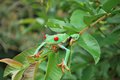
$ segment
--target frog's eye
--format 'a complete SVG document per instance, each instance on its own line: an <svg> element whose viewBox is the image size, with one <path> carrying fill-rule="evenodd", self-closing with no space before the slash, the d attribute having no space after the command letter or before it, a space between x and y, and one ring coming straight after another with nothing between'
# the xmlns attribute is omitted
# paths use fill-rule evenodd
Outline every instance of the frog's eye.
<svg viewBox="0 0 120 80"><path fill-rule="evenodd" d="M58 41L59 40L58 36L55 36L54 39L54 41Z"/></svg>
<svg viewBox="0 0 120 80"><path fill-rule="evenodd" d="M44 35L44 39L46 39L46 35Z"/></svg>

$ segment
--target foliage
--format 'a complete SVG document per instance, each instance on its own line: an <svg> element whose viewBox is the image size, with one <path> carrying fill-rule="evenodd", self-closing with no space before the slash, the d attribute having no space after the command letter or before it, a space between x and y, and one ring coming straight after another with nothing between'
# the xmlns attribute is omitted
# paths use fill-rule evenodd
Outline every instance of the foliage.
<svg viewBox="0 0 120 80"><path fill-rule="evenodd" d="M57 1L51 0L22 0L18 1L10 0L6 0L4 1L0 1L0 29L0 58L5 58L0 60L0 61L8 64L4 71L5 78L2 78L4 65L0 64L0 80L9 79L8 75L12 74L12 80L21 80L19 79L26 80L67 80L120 80L120 63L118 62L120 59L119 55L120 55L120 28L120 15L119 0L55 0ZM74 45L68 47L71 51L69 62L70 71L65 71L64 74L57 65L62 61L62 59L65 55L65 51L60 49L57 53L52 51L45 48L43 49L43 53L48 53L37 61L29 56L33 55L37 47L37 46L31 48L26 50L25 49L37 44L38 46L44 41L43 36L45 33L52 34L62 33L66 33L69 35L76 33L80 35L79 39L72 44ZM7 59L12 58L14 59Z"/></svg>

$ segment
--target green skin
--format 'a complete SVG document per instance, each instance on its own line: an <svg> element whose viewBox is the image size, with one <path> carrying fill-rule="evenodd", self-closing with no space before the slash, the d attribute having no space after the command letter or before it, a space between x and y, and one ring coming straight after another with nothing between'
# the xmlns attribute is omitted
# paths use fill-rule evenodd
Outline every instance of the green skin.
<svg viewBox="0 0 120 80"><path fill-rule="evenodd" d="M65 43L68 38L71 37L74 41L78 40L79 36L79 34L75 34L71 35L70 36L65 33L63 34L49 35L46 34L46 38L44 42L42 42L40 46L39 45L34 54L37 54L39 51L43 46L48 44L49 45L56 45L61 48L65 50L66 51L66 55L64 60L64 64L65 68L69 69L68 68L67 64L70 54L70 50L66 48L66 47L61 44L61 43ZM55 42L54 37L58 37L59 39L56 41Z"/></svg>

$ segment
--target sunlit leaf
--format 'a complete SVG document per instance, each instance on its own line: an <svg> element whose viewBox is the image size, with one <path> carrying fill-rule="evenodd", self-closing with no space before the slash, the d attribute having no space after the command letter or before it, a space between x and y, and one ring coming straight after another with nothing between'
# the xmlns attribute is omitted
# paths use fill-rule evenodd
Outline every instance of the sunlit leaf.
<svg viewBox="0 0 120 80"><path fill-rule="evenodd" d="M70 17L70 22L75 28L79 30L79 31L83 29L87 26L84 21L84 16L89 14L87 14L87 13L81 10L77 10L73 12L71 18Z"/></svg>
<svg viewBox="0 0 120 80"><path fill-rule="evenodd" d="M27 57L34 54L36 47L26 50L19 54L15 57L13 59L20 62L21 63L25 65L23 66L27 65L25 66L29 65L29 63L27 59ZM10 66L7 66L4 72L4 76L10 75L9 74L14 72L15 70L16 72L16 69Z"/></svg>
<svg viewBox="0 0 120 80"><path fill-rule="evenodd" d="M1 62L5 63L12 67L17 68L22 68L23 64L19 62L12 59L6 58L2 59L0 61Z"/></svg>
<svg viewBox="0 0 120 80"><path fill-rule="evenodd" d="M90 35L91 34L85 33L81 35L78 41L78 44L84 49L90 53L93 57L95 61L96 64L98 62L100 58L100 52L101 54L100 49L100 48L98 43L95 38Z"/></svg>

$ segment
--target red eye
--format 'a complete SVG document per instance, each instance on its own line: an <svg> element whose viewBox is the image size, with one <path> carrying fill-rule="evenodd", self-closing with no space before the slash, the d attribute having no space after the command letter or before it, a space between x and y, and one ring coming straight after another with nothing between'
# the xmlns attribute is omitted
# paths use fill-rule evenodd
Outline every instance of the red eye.
<svg viewBox="0 0 120 80"><path fill-rule="evenodd" d="M46 39L46 35L44 35L44 39Z"/></svg>
<svg viewBox="0 0 120 80"><path fill-rule="evenodd" d="M57 37L58 36L54 37L54 41L58 41L60 39Z"/></svg>

